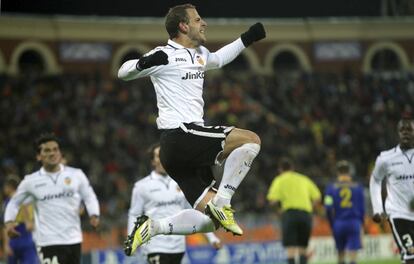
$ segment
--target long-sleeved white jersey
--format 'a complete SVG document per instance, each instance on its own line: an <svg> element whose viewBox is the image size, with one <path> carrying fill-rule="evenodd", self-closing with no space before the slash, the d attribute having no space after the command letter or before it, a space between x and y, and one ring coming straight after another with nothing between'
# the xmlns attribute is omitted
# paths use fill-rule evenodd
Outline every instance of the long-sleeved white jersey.
<svg viewBox="0 0 414 264"><path fill-rule="evenodd" d="M385 211L392 218L400 218L414 220L414 212L410 211L409 207L409 203L414 197L414 149L411 149L403 151L398 145L392 149L383 152L377 157L370 181L370 193L373 209L373 213L384 213L381 192L381 184L384 179L386 180L387 196L385 203Z"/></svg>
<svg viewBox="0 0 414 264"><path fill-rule="evenodd" d="M177 183L170 176L163 176L152 170L151 174L136 182L132 191L131 206L129 210L128 225L128 233L131 232L137 217L144 214L153 219L160 219L174 215L183 210L191 207ZM184 235L159 235L151 238L150 242L142 246L143 254L158 253L180 253L185 252L185 248L186 244ZM207 233L207 238L211 244L212 243L220 240L212 233Z"/></svg>
<svg viewBox="0 0 414 264"><path fill-rule="evenodd" d="M203 46L194 49L186 48L172 40L168 40L168 44L154 49L145 55L149 55L159 50L161 50L167 54L169 63L166 65L155 66L141 71L138 71L136 66L139 60L129 60L122 65L118 72L118 77L124 80L130 80L150 76L156 92L158 111L157 125L159 129L167 129L178 128L181 123L195 123L200 125L204 125L203 114L204 101L202 96L205 71L212 69L219 68L234 60L242 51L245 48L240 38L234 41L215 52L211 52Z"/></svg>
<svg viewBox="0 0 414 264"><path fill-rule="evenodd" d="M17 191L8 204L5 211L4 221L7 222L15 220L20 205L30 199L34 203L35 223L34 238L37 246L64 245L76 244L82 242L82 236L80 218L80 209L81 201L84 201L88 214L99 216L100 212L98 200L86 176L81 169L60 165L60 170L56 173L50 174L43 168L31 174L25 176L19 185Z"/></svg>

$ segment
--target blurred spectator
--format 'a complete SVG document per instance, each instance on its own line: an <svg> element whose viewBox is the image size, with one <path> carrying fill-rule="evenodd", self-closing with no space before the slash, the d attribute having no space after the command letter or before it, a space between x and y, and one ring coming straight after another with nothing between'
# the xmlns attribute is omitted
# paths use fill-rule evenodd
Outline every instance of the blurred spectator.
<svg viewBox="0 0 414 264"><path fill-rule="evenodd" d="M285 82L279 77L240 72L236 75L223 75L205 76L206 124L226 123L253 130L261 137L263 143L261 153L256 159L249 173L257 176L248 176L233 199L235 209L244 212L264 212L268 210L263 204L265 190L271 181L275 170L274 157L279 157L285 152L297 161L297 168L306 172L322 189L329 181L329 175L334 175L336 160L347 159L355 165L357 179L367 186L369 174L379 150L391 148L396 136L390 132L403 109L411 111L414 104L414 75L403 75L399 78L386 78L376 75L359 76L349 72L342 75L325 73L304 74L295 81ZM125 194L130 192L137 175L145 175L150 171L143 158L147 146L160 138L155 124L156 108L155 94L148 79L123 82L108 79L95 74L65 74L56 76L25 80L0 75L0 125L3 129L0 137L0 175L14 174L23 175L38 168L38 164L32 160L32 147L20 142L47 129L55 132L61 139L66 148L65 154L71 165L82 168L87 174L98 196L102 201L103 227L110 226L104 221L117 221L121 212L125 217L130 203Z"/></svg>

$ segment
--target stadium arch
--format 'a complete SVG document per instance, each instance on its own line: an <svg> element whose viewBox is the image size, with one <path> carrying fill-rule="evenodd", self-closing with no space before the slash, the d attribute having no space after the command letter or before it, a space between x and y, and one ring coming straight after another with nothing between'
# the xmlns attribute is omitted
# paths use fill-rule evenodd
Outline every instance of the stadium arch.
<svg viewBox="0 0 414 264"><path fill-rule="evenodd" d="M249 63L250 67L251 70L256 73L260 73L262 71L257 54L253 49L244 49L242 53L240 55L244 56L244 57L247 61Z"/></svg>
<svg viewBox="0 0 414 264"><path fill-rule="evenodd" d="M118 48L116 52L114 54L112 58L111 67L111 73L113 77L117 78L117 76L118 70L123 62L122 59L123 61L124 56L131 52L136 52L140 54L144 54L150 51L151 49L150 47L143 44L137 43L135 44L125 44Z"/></svg>
<svg viewBox="0 0 414 264"><path fill-rule="evenodd" d="M244 71L244 68L240 67L241 66L236 63L244 62L247 69L245 69L254 73L260 73L262 72L262 68L260 64L259 59L256 52L254 50L250 49L244 49L235 59L221 68L219 68L209 72L209 75L212 76L218 74L222 74L229 71L229 69L232 70L236 69L236 73L239 70L243 69Z"/></svg>
<svg viewBox="0 0 414 264"><path fill-rule="evenodd" d="M19 60L22 54L27 51L34 51L38 53L44 61L45 65L45 74L56 74L61 72L61 70L57 63L56 57L49 47L43 43L32 41L27 41L29 42L24 42L18 45L14 50L11 57L11 60L8 72L11 75L19 75Z"/></svg>
<svg viewBox="0 0 414 264"><path fill-rule="evenodd" d="M264 69L266 73L271 74L274 72L273 65L274 60L280 53L285 52L289 52L293 54L297 59L302 70L306 72L311 72L312 68L308 57L304 51L299 46L292 43L284 43L276 45L268 51L266 57L265 55Z"/></svg>
<svg viewBox="0 0 414 264"><path fill-rule="evenodd" d="M393 52L397 57L398 58L401 65L401 70L407 71L410 70L410 64L409 59L406 52L404 50L398 43L389 41L382 41L384 42L379 42L375 43L369 47L365 55L363 60L362 69L363 73L368 73L372 72L372 65L371 63L375 55L379 52L383 50L389 50Z"/></svg>

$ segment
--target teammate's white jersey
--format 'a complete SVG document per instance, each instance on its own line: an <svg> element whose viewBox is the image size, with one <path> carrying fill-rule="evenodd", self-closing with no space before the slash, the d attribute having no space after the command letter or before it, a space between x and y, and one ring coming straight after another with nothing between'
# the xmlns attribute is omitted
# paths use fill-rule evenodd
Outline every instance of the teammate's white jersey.
<svg viewBox="0 0 414 264"><path fill-rule="evenodd" d="M169 176L163 176L152 170L151 174L136 182L132 191L131 204L128 220L128 233L131 232L137 217L144 214L148 216L152 219L160 219L173 216L183 210L191 208L183 193L176 182ZM184 235L158 235L153 237L150 241L141 247L144 254L157 253L180 253L185 252L186 243ZM218 242L220 240L212 233L205 234L210 243Z"/></svg>
<svg viewBox="0 0 414 264"><path fill-rule="evenodd" d="M221 67L235 59L242 51L245 48L240 38L227 45L215 52L211 52L203 46L193 49L187 48L169 39L167 46L157 47L145 55L149 55L159 50L161 50L167 54L169 63L166 65L161 65L138 71L136 66L139 60L130 60L124 63L119 70L118 77L124 80L130 80L150 76L156 92L158 111L157 125L159 129L165 129L178 128L181 123L195 123L199 125L204 125L203 114L204 101L202 96L205 71L212 69Z"/></svg>
<svg viewBox="0 0 414 264"><path fill-rule="evenodd" d="M37 246L64 245L76 244L82 242L82 236L80 220L80 209L81 201L83 200L89 215L94 215L99 216L100 213L98 200L86 176L81 169L60 165L60 171L52 174L47 172L43 168L29 175L26 175L19 185L15 194L11 199L6 208L5 212L4 221L6 222L15 220L20 205L30 199L34 203L35 221L34 238Z"/></svg>
<svg viewBox="0 0 414 264"><path fill-rule="evenodd" d="M132 191L131 204L128 220L128 233L131 232L137 217L144 214L153 219L160 219L174 215L182 210L182 209L191 207L185 198L183 193L176 182L168 176L163 176L152 170L151 174L136 182ZM151 238L150 242L142 246L143 252L147 254L156 252L160 253L180 253L185 251L185 236L181 235L159 235Z"/></svg>
<svg viewBox="0 0 414 264"><path fill-rule="evenodd" d="M373 208L373 213L382 213L384 210L381 195L381 183L384 178L386 180L387 192L387 197L385 203L385 211L393 218L400 218L414 220L414 212L410 211L409 206L410 200L414 198L414 149L402 151L400 147L397 146L392 149L383 152L377 157L370 181L370 188L371 200Z"/></svg>

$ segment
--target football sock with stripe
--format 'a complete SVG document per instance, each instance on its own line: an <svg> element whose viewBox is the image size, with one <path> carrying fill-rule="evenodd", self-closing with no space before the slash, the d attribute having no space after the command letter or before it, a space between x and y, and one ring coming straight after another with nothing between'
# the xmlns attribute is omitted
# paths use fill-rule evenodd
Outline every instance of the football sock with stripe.
<svg viewBox="0 0 414 264"><path fill-rule="evenodd" d="M153 229L154 235L159 234L165 234L186 235L196 233L203 233L212 232L216 230L213 222L210 217L204 214L197 210L193 209L186 209L173 216L164 218L159 220L153 220Z"/></svg>
<svg viewBox="0 0 414 264"><path fill-rule="evenodd" d="M225 205L230 205L230 201L236 190L250 169L250 167L254 159L260 151L260 145L255 143L246 143L232 151L225 162L223 176L218 189L217 193L212 201L216 206L221 207Z"/></svg>

